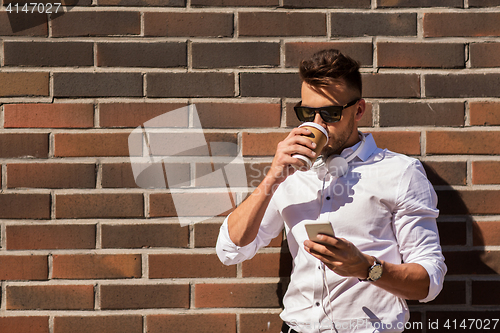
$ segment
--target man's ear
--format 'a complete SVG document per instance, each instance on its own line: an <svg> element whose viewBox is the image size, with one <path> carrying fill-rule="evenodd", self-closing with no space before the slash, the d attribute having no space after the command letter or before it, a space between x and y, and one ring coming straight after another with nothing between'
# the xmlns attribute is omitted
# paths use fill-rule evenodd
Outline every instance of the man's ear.
<svg viewBox="0 0 500 333"><path fill-rule="evenodd" d="M365 112L366 104L364 99L359 99L361 100L357 103L357 107L355 115L355 121L360 121Z"/></svg>

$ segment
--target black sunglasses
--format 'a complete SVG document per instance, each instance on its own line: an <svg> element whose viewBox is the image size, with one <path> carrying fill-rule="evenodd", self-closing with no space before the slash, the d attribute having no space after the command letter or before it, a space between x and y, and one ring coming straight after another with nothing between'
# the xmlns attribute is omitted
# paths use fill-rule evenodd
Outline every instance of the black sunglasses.
<svg viewBox="0 0 500 333"><path fill-rule="evenodd" d="M358 98L342 106L338 105L335 105L317 108L307 107L301 105L302 101L299 102L294 108L296 114L298 119L302 122L309 122L314 120L316 113L319 113L321 117L324 121L328 123L337 122L341 119L342 114L342 110L351 106L357 103L361 99Z"/></svg>

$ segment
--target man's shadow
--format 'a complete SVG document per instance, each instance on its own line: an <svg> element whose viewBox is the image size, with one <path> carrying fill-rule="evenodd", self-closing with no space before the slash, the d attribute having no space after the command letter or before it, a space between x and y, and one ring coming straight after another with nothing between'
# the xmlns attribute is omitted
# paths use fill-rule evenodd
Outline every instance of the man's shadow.
<svg viewBox="0 0 500 333"><path fill-rule="evenodd" d="M437 220L441 246L444 247L443 253L448 270L446 277L461 275L499 275L500 269L497 252L493 251L485 251L485 238L479 224L474 221L471 214L474 214L463 199L465 191L457 191L450 186L455 185L466 185L466 170L465 163L461 165L451 162L429 162L424 164L428 178L435 188L438 196L438 207L440 214ZM421 303L417 301L408 301L409 305L417 306L436 305L466 305L466 281L465 280L445 280L441 293L432 301L428 303ZM472 230L472 237L467 236Z"/></svg>

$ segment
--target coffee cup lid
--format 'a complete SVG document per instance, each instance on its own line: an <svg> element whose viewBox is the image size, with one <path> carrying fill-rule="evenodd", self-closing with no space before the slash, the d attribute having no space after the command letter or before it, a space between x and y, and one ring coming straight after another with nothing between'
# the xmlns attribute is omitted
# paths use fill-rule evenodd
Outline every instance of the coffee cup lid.
<svg viewBox="0 0 500 333"><path fill-rule="evenodd" d="M328 134L324 127L316 123L312 122L303 122L298 128L307 126L312 127L313 127L321 131L327 138L328 140Z"/></svg>

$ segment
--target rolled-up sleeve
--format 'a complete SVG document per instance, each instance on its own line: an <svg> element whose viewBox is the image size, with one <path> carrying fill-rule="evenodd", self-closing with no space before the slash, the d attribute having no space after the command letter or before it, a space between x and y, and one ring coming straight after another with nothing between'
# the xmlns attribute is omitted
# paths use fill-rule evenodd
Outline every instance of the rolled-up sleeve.
<svg viewBox="0 0 500 333"><path fill-rule="evenodd" d="M437 208L437 196L431 184L428 180L422 165L420 161L416 160L408 166L402 177L399 186L397 201L397 207L394 216L394 223L395 233L403 262L420 264L428 273L430 281L428 296L419 302L428 302L434 299L442 289L445 275L447 271L439 240L439 236L436 222L439 212Z"/></svg>
<svg viewBox="0 0 500 333"><path fill-rule="evenodd" d="M273 198L271 201L265 213L256 238L248 245L241 247L234 244L229 235L228 226L228 220L229 216L225 219L220 229L216 246L216 252L221 262L225 265L231 265L239 263L252 258L257 252L261 248L268 245L273 238L277 237L282 230L284 225L283 219L275 207Z"/></svg>

